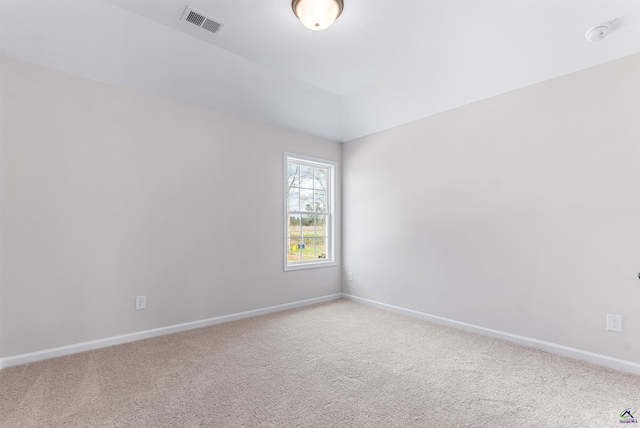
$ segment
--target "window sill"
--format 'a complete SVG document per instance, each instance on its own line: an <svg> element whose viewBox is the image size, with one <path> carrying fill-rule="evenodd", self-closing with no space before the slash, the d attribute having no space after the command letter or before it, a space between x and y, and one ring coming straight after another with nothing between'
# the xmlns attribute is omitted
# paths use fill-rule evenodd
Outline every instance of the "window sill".
<svg viewBox="0 0 640 428"><path fill-rule="evenodd" d="M328 261L324 262L310 262L304 263L304 262L293 264L289 264L284 267L284 271L291 271L309 269L327 267L331 267L339 265L334 261Z"/></svg>

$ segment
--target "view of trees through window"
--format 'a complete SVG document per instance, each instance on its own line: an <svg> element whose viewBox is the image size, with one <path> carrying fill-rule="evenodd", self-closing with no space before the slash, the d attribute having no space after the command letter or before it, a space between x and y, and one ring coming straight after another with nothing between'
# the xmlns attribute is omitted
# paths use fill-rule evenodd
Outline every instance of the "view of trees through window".
<svg viewBox="0 0 640 428"><path fill-rule="evenodd" d="M288 161L287 166L288 179L287 194L288 216L288 253L287 260L291 262L300 261L307 261L327 258L327 242L329 234L328 222L329 218L328 203L328 186L329 168Z"/></svg>

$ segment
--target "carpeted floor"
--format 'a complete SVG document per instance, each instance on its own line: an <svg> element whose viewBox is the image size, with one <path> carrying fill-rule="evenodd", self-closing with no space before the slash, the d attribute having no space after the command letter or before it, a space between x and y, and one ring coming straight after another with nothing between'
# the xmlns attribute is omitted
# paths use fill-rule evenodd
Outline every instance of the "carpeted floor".
<svg viewBox="0 0 640 428"><path fill-rule="evenodd" d="M343 300L248 319L11 368L0 371L0 427L414 427L620 427L620 411L640 408L640 377L427 322Z"/></svg>

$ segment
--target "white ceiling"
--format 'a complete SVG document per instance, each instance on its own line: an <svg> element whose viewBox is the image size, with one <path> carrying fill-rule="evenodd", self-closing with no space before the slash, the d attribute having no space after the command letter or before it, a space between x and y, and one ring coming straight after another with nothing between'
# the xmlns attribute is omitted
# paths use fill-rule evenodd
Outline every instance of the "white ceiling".
<svg viewBox="0 0 640 428"><path fill-rule="evenodd" d="M640 0L594 0L346 0L343 14L330 29L316 33L303 27L293 14L288 0L0 0L0 50L3 54L70 73L249 118L336 141L347 141L525 86L640 52ZM227 24L219 35L214 35L179 20L187 4ZM583 35L590 26L618 17L612 34L600 43L589 43Z"/></svg>

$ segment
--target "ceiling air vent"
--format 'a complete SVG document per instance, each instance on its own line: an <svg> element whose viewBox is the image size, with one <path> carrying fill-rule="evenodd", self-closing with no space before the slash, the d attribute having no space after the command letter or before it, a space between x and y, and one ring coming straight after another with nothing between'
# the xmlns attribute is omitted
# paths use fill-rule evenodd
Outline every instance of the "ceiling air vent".
<svg viewBox="0 0 640 428"><path fill-rule="evenodd" d="M204 29L214 34L219 34L223 28L225 24L206 15L194 9L189 6L188 5L182 16L181 20L185 21Z"/></svg>

